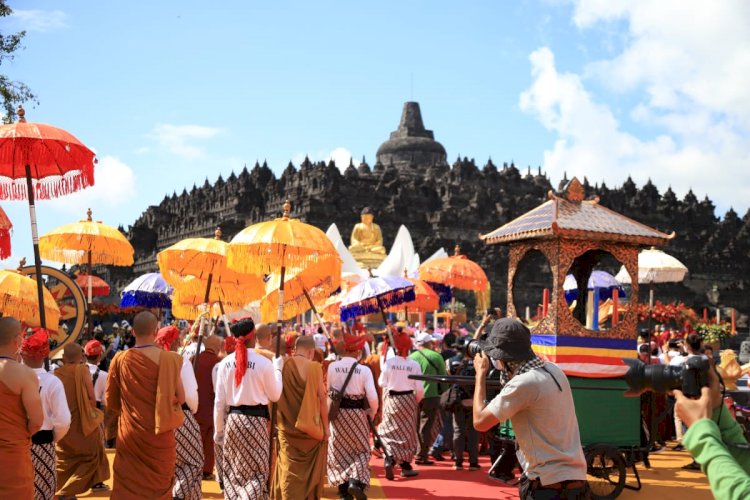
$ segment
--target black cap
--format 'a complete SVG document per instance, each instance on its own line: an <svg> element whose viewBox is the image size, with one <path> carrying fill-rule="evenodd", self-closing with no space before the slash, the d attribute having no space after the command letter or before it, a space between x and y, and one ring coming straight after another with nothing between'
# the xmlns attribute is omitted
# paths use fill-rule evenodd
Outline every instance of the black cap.
<svg viewBox="0 0 750 500"><path fill-rule="evenodd" d="M535 355L531 347L530 333L527 327L517 320L510 318L502 318L494 323L493 327L486 339L478 342L482 349L490 358L505 361L523 361L533 358Z"/></svg>

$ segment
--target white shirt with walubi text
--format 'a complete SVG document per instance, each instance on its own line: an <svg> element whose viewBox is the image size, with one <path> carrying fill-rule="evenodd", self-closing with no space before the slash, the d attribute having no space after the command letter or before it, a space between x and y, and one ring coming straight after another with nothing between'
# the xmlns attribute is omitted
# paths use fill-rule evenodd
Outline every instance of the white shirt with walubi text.
<svg viewBox="0 0 750 500"><path fill-rule="evenodd" d="M421 366L414 360L399 356L387 359L380 376L378 382L382 389L384 395L389 391L403 392L406 391L414 391L418 402L422 400L424 391L424 385L422 381L410 379L409 375L422 375Z"/></svg>

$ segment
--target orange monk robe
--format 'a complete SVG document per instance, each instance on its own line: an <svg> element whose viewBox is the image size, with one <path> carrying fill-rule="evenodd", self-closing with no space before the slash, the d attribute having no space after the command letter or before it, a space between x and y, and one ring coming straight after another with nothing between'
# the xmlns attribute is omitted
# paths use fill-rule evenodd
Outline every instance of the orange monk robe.
<svg viewBox="0 0 750 500"><path fill-rule="evenodd" d="M365 358L360 363L369 367L372 373L375 383L376 390L378 395L379 403L377 412L373 420L374 425L378 425L382 418L382 408L383 406L382 389L378 383L381 372L380 359L380 355L376 354L371 354Z"/></svg>
<svg viewBox="0 0 750 500"><path fill-rule="evenodd" d="M94 485L107 480L110 476L109 465L103 445L103 438L100 428L103 418L103 413L92 405L86 381L92 377L86 364L65 364L53 373L62 381L71 415L71 426L64 438L58 442L56 447L57 457L58 496L72 496L84 493Z"/></svg>
<svg viewBox="0 0 750 500"><path fill-rule="evenodd" d="M306 382L301 376L294 362L288 360L284 365L282 376L283 382L283 391L278 403L279 412L278 431L279 446L277 462L271 490L271 497L275 500L291 500L313 498L318 499L322 497L327 457L326 443L322 441L323 435L323 427L320 415L320 402L318 392L322 377L321 365L314 362L309 363Z"/></svg>
<svg viewBox="0 0 750 500"><path fill-rule="evenodd" d="M31 459L31 440L27 425L28 417L20 394L12 393L4 383L0 381L0 498L15 499L31 499L34 495L34 470Z"/></svg>
<svg viewBox="0 0 750 500"><path fill-rule="evenodd" d="M171 500L176 457L176 444L174 431L181 423L184 416L175 396L183 358L175 353L164 351L160 353L159 364L155 363L138 349L130 349L116 355L112 362L108 373L105 406L120 414L118 428L116 452L113 468L114 478L110 499L154 499Z"/></svg>

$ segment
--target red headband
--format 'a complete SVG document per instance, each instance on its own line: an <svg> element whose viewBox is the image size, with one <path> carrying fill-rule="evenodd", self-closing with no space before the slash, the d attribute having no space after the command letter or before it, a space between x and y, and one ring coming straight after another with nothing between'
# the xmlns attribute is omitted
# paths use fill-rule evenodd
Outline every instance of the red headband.
<svg viewBox="0 0 750 500"><path fill-rule="evenodd" d="M170 350L171 346L179 337L179 329L175 326L168 326L160 329L157 333L155 341L156 345L161 346L165 350Z"/></svg>
<svg viewBox="0 0 750 500"><path fill-rule="evenodd" d="M345 334L343 339L345 350L349 352L354 352L358 351L363 348L367 341L366 337L357 335Z"/></svg>
<svg viewBox="0 0 750 500"><path fill-rule="evenodd" d="M412 340L408 333L404 332L397 332L394 337L395 347L396 351L399 356L407 356L413 344Z"/></svg>
<svg viewBox="0 0 750 500"><path fill-rule="evenodd" d="M239 386L243 378L247 368L247 350L245 346L245 343L253 338L256 330L254 329L241 337L235 337L235 357L236 365L234 377L235 387Z"/></svg>
<svg viewBox="0 0 750 500"><path fill-rule="evenodd" d="M49 342L49 337L46 331L40 328L33 329L34 333L24 339L20 350L22 354L32 359L37 360L45 358L50 353Z"/></svg>
<svg viewBox="0 0 750 500"><path fill-rule="evenodd" d="M99 356L103 351L103 347L101 343L97 340L91 340L85 345L84 352L86 356Z"/></svg>

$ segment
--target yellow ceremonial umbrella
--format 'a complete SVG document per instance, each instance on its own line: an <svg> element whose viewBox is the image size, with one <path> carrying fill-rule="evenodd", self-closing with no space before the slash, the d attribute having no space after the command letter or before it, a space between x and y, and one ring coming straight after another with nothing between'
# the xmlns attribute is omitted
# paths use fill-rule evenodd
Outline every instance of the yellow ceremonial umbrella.
<svg viewBox="0 0 750 500"><path fill-rule="evenodd" d="M92 212L90 207L87 211L87 219L74 223L61 226L39 237L39 246L41 258L72 265L88 265L88 289L87 300L88 308L87 312L88 330L90 335L93 328L91 319L92 287L91 272L93 264L121 266L131 266L134 261L134 249L125 236L117 229L113 227L92 219Z"/></svg>
<svg viewBox="0 0 750 500"><path fill-rule="evenodd" d="M323 267L332 269L332 275L320 275L313 266L296 274L285 281L284 290L284 301L282 305L282 320L290 319L312 308L317 313L316 304L323 304L332 293L339 289L341 283L341 275L340 271L341 263L340 259L336 256L325 259L320 263ZM261 322L271 322L279 309L279 302L280 274L274 273L268 277L266 284L266 294L261 301ZM336 268L340 270L335 272Z"/></svg>
<svg viewBox="0 0 750 500"><path fill-rule="evenodd" d="M12 317L31 327L41 326L37 294L37 281L14 270L0 270L0 315ZM47 324L46 328L52 331L57 331L59 323L60 313L57 303L48 289L44 286L43 291L44 312Z"/></svg>
<svg viewBox="0 0 750 500"><path fill-rule="evenodd" d="M204 311L209 310L211 318L220 316L222 312L218 302L208 304L203 302L201 297L189 294L183 294L180 290L176 289L172 297L172 314L175 318L193 321L201 315Z"/></svg>
<svg viewBox="0 0 750 500"><path fill-rule="evenodd" d="M269 275L278 272L278 320L277 357L279 353L285 288L285 276L287 272L294 276L304 271L312 276L335 276L340 278L340 263L338 253L330 239L318 228L295 219L290 219L291 203L287 200L284 204L284 212L281 218L252 225L246 228L236 235L229 244L227 252L227 265L233 270L259 275Z"/></svg>
<svg viewBox="0 0 750 500"><path fill-rule="evenodd" d="M211 304L218 302L225 303L246 304L262 297L264 289L262 280L259 276L237 272L228 268L226 262L228 243L223 242L221 229L217 228L213 238L187 238L158 253L157 260L160 271L165 280L183 295L191 299L189 305L196 306L202 303ZM177 305L178 312L183 314L189 311ZM202 342L202 336L198 335L198 351ZM196 367L198 359L197 355L195 359Z"/></svg>

